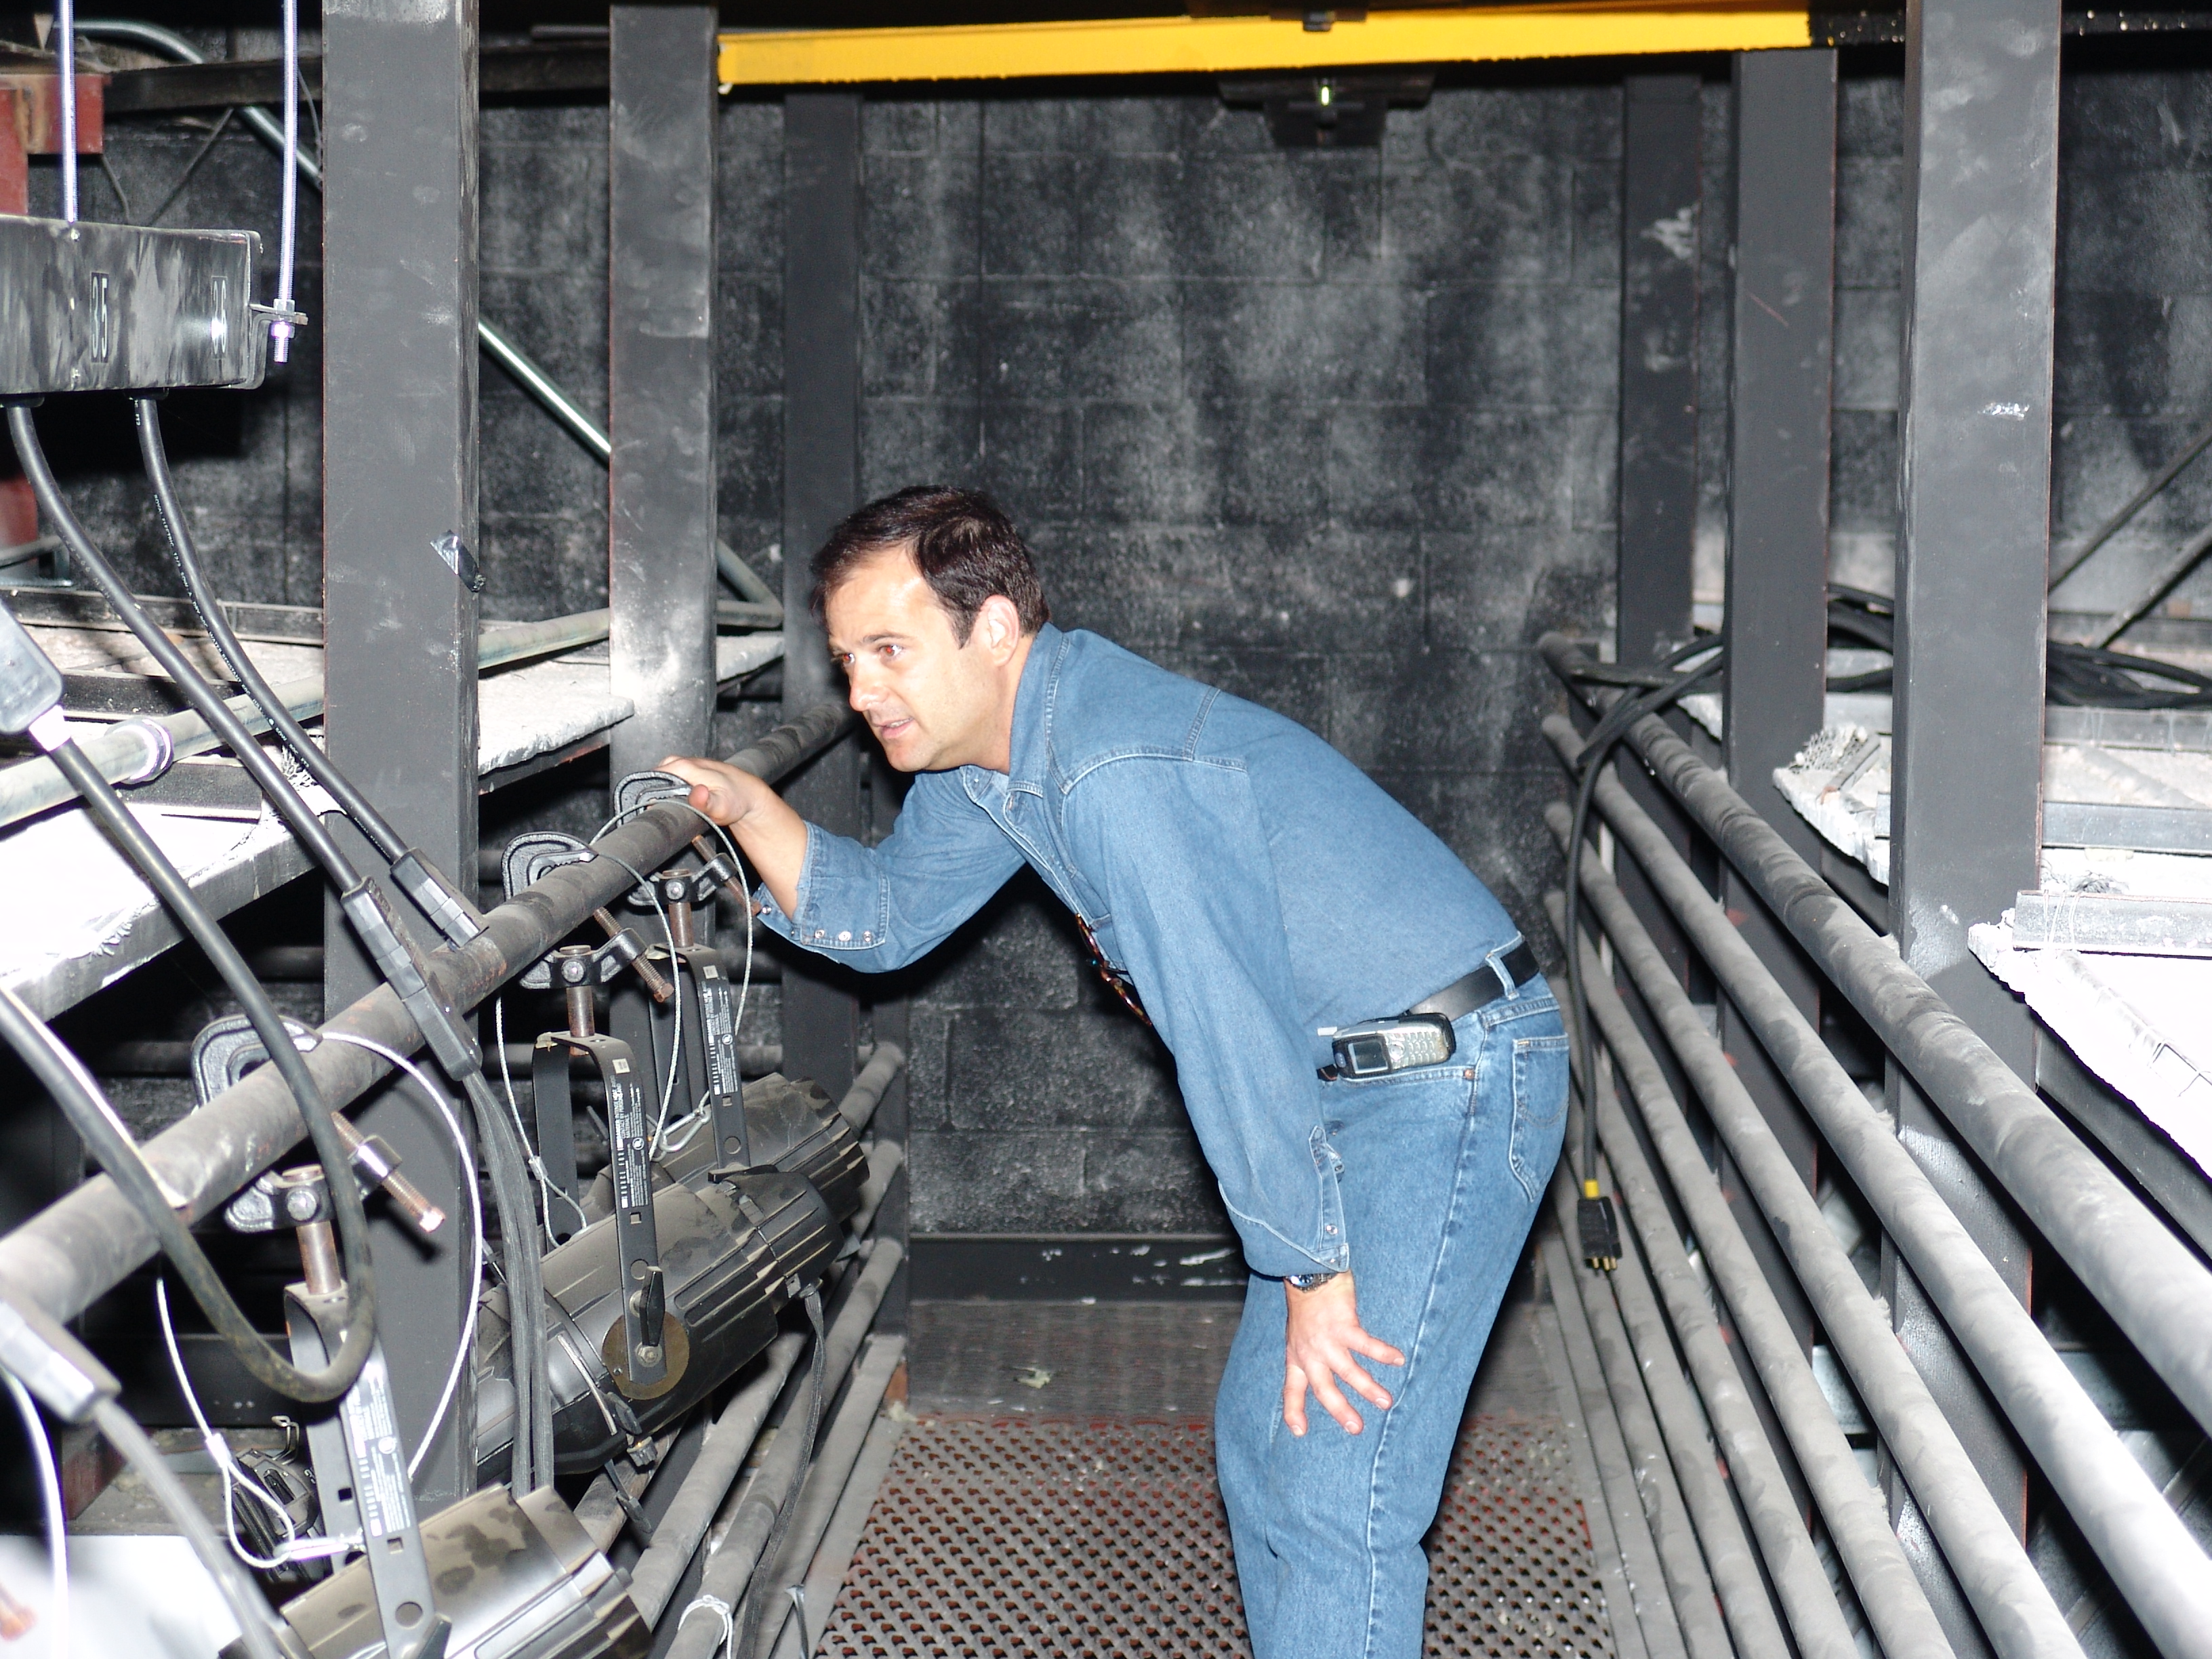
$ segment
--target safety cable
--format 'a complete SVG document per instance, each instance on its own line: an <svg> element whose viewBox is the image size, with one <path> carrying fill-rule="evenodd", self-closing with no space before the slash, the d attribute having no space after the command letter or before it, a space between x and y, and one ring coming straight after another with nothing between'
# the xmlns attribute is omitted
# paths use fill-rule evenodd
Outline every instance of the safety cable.
<svg viewBox="0 0 2212 1659"><path fill-rule="evenodd" d="M458 894L399 834L313 740L258 670L231 625L221 601L207 581L166 453L156 397L146 396L131 399L142 459L188 600L230 672L299 763L392 867L394 880L448 940L460 944L481 928L466 913Z"/></svg>
<svg viewBox="0 0 2212 1659"><path fill-rule="evenodd" d="M241 1630L241 1641L251 1659L286 1659L274 1631L268 1601L218 1538L212 1523L137 1422L112 1399L101 1399L92 1409L93 1420L111 1445L118 1449L184 1536L216 1585Z"/></svg>
<svg viewBox="0 0 2212 1659"><path fill-rule="evenodd" d="M60 187L62 219L74 224L79 218L79 173L77 157L79 125L76 82L75 19L74 0L59 0L51 26L55 44L59 110Z"/></svg>

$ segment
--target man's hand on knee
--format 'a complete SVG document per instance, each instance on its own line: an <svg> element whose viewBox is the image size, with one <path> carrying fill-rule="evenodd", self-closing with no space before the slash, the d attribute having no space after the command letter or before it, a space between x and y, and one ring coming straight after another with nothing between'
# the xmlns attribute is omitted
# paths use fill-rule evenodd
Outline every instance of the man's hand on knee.
<svg viewBox="0 0 2212 1659"><path fill-rule="evenodd" d="M1307 1428L1305 1401L1309 1389L1346 1433L1360 1433L1364 1420L1340 1387L1340 1382L1377 1407L1389 1408L1393 1397L1353 1357L1358 1354L1385 1364L1401 1366L1407 1362L1401 1352L1365 1332L1359 1323L1352 1275L1344 1273L1309 1291L1285 1285L1288 1307L1283 1411L1285 1421L1294 1435L1304 1436Z"/></svg>

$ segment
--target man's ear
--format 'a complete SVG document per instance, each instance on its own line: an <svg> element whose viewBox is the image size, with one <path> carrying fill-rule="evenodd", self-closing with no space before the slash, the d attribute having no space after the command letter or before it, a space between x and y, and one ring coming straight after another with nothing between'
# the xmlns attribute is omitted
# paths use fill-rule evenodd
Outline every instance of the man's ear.
<svg viewBox="0 0 2212 1659"><path fill-rule="evenodd" d="M1022 634L1018 609L1006 595L993 595L986 599L978 611L975 628L980 641L995 665L1002 665L1010 659L1018 647Z"/></svg>

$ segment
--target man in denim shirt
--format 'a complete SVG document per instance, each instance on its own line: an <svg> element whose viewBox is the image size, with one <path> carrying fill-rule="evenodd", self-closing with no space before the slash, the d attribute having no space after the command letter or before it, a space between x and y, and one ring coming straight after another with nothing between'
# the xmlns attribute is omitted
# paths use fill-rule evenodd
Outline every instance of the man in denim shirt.
<svg viewBox="0 0 2212 1659"><path fill-rule="evenodd" d="M1091 634L1052 627L1034 566L1014 527L985 496L925 486L872 503L839 526L814 561L813 605L862 713L894 767L917 775L891 836L873 849L806 824L763 782L711 760L672 760L701 811L731 828L759 875L763 921L795 943L863 971L896 969L933 950L1026 861L1079 917L1105 970L1174 1054L1182 1091L1253 1277L1216 1409L1218 1462L1256 1659L1410 1659L1420 1650L1426 1565L1419 1542L1432 1518L1475 1365L1559 1149L1568 1068L1559 1012L1511 920L1445 846L1324 741L1284 717L1164 671ZM1415 1012L1416 1063L1379 1073L1341 1063L1334 1035ZM1309 1433L1308 1395L1327 1414ZM1377 1409L1367 1423L1346 1393Z"/></svg>

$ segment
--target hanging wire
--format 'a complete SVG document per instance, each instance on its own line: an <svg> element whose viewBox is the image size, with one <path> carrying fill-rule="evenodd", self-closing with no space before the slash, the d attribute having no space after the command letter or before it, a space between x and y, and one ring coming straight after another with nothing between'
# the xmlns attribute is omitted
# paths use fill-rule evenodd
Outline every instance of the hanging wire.
<svg viewBox="0 0 2212 1659"><path fill-rule="evenodd" d="M277 286L270 325L270 356L276 363L288 362L289 344L295 331L297 313L294 301L298 183L300 64L298 0L284 0L283 13L284 94L283 107L283 162L282 177Z"/></svg>
<svg viewBox="0 0 2212 1659"><path fill-rule="evenodd" d="M60 123L61 204L63 220L74 225L78 219L77 116L74 40L75 18L73 0L59 0L53 25L56 40Z"/></svg>

